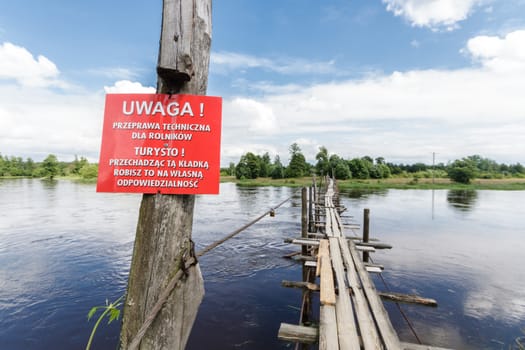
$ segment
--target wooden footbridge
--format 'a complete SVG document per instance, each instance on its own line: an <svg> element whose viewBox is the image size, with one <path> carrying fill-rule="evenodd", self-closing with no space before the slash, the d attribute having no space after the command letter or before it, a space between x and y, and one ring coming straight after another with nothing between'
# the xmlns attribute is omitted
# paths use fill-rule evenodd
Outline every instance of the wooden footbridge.
<svg viewBox="0 0 525 350"><path fill-rule="evenodd" d="M325 195L312 200L312 189L310 191L310 220L306 219L305 200L305 189L303 189L303 228L302 237L287 242L302 245L302 252L292 255L303 263L303 282L283 281L283 286L303 288L303 299L299 326L282 322L278 336L281 340L297 342L296 350L301 343L304 348L308 348L306 344L318 343L321 350L372 349L404 350L439 349L435 347L401 342L391 323L380 296L369 275L370 272L380 272L383 267L367 263L367 254L377 248L390 248L388 245L364 242L368 238L348 237L344 234L347 226L343 225L340 214L344 209L338 205L338 194L333 180L327 178ZM312 320L312 298L319 295L319 321ZM421 301L433 304L431 300L421 298ZM350 226L349 230L355 230L356 226ZM313 197L317 196L314 188ZM315 207L313 215L312 202ZM305 225L309 220L311 225Z"/></svg>

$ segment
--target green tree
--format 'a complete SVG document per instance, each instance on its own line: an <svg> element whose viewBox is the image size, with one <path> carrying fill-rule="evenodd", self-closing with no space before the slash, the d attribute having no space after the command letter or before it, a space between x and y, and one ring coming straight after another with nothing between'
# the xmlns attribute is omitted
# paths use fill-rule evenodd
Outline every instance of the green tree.
<svg viewBox="0 0 525 350"><path fill-rule="evenodd" d="M369 171L369 174L371 178L376 179L386 178L390 177L391 173L390 169L386 164L382 163L378 164L373 165Z"/></svg>
<svg viewBox="0 0 525 350"><path fill-rule="evenodd" d="M24 164L24 176L33 176L33 174L36 168L36 164L35 163L31 158L27 158L25 163Z"/></svg>
<svg viewBox="0 0 525 350"><path fill-rule="evenodd" d="M345 180L351 178L351 172L347 163L344 159L341 158L337 155L333 154L329 159L329 167L330 169L329 174L332 175L332 171L336 179Z"/></svg>
<svg viewBox="0 0 525 350"><path fill-rule="evenodd" d="M56 156L52 154L49 154L44 160L41 165L41 166L43 170L43 176L53 179L59 172L59 164L58 160Z"/></svg>
<svg viewBox="0 0 525 350"><path fill-rule="evenodd" d="M376 161L376 164L381 165L381 164L385 164L385 160L384 157L377 157L375 161Z"/></svg>
<svg viewBox="0 0 525 350"><path fill-rule="evenodd" d="M235 169L236 177L238 179L255 179L259 176L260 170L260 163L258 157L252 153L248 152L242 156L240 160Z"/></svg>
<svg viewBox="0 0 525 350"><path fill-rule="evenodd" d="M272 179L280 179L284 178L285 172L284 166L282 164L278 155L276 155L273 163L270 175L271 175Z"/></svg>
<svg viewBox="0 0 525 350"><path fill-rule="evenodd" d="M235 164L234 162L230 162L229 164L228 171L228 175L231 176L235 176Z"/></svg>
<svg viewBox="0 0 525 350"><path fill-rule="evenodd" d="M5 166L6 168L6 163L3 157L0 152L0 176L5 176L6 171Z"/></svg>
<svg viewBox="0 0 525 350"><path fill-rule="evenodd" d="M319 176L323 176L329 173L330 169L329 159L327 147L321 146L318 153L316 154L316 158L317 162L315 166L316 172Z"/></svg>
<svg viewBox="0 0 525 350"><path fill-rule="evenodd" d="M351 173L349 169L348 165L345 161L341 159L341 161L337 163L334 169L334 174L336 179L345 180L350 179L352 174Z"/></svg>
<svg viewBox="0 0 525 350"><path fill-rule="evenodd" d="M455 182L467 184L476 177L477 169L475 163L472 159L464 158L461 160L456 160L451 164L449 166L447 170L448 177Z"/></svg>
<svg viewBox="0 0 525 350"><path fill-rule="evenodd" d="M510 170L513 175L524 175L525 173L525 167L519 163L515 164L513 164L509 166Z"/></svg>
<svg viewBox="0 0 525 350"><path fill-rule="evenodd" d="M285 171L286 177L290 178L297 177L301 177L308 173L309 166L306 162L305 158L300 149L297 143L293 143L289 149L291 157L290 162L288 166Z"/></svg>
<svg viewBox="0 0 525 350"><path fill-rule="evenodd" d="M358 158L353 158L353 159L347 162L353 178L362 179L368 179L370 175L369 172L369 168L367 164L368 162L365 160Z"/></svg>
<svg viewBox="0 0 525 350"><path fill-rule="evenodd" d="M387 163L386 165L388 166L390 171L391 175L398 175L403 173L402 167L399 165L398 165L391 163Z"/></svg>
<svg viewBox="0 0 525 350"><path fill-rule="evenodd" d="M87 180L97 178L98 174L98 165L96 164L90 164L86 163L79 171L79 174L82 178Z"/></svg>
<svg viewBox="0 0 525 350"><path fill-rule="evenodd" d="M87 159L86 158L81 156L80 158L80 160L76 154L75 157L73 161L67 168L68 168L70 173L72 174L76 174L76 175L80 174L80 171L82 168L83 167L89 163Z"/></svg>
<svg viewBox="0 0 525 350"><path fill-rule="evenodd" d="M260 172L259 176L262 177L268 177L272 174L270 174L271 168L271 159L268 152L265 152L259 159L260 168Z"/></svg>

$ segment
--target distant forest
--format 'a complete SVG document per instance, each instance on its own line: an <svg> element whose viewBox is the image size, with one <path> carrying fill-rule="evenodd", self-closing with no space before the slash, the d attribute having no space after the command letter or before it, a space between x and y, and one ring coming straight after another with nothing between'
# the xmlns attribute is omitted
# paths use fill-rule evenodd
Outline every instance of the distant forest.
<svg viewBox="0 0 525 350"><path fill-rule="evenodd" d="M59 176L73 176L85 179L93 179L97 177L98 173L98 164L90 164L86 158L76 156L72 162L60 162L55 155L51 154L46 157L42 162L36 162L29 158L25 160L20 157L9 156L2 156L0 153L0 177L23 177L52 178Z"/></svg>
<svg viewBox="0 0 525 350"><path fill-rule="evenodd" d="M295 143L289 146L290 160L288 165L283 165L278 154L272 161L268 152L261 155L257 155L251 152L243 154L238 163L230 163L229 167L221 169L221 176L233 176L239 179L273 178L274 179L303 177L315 174L318 176L329 175L341 180L356 179L382 179L392 177L430 178L449 178L455 182L468 183L475 178L493 179L513 177L525 178L525 167L519 163L513 164L500 164L493 160L476 155L469 156L446 164L441 163L433 165L428 165L423 163L407 164L395 164L387 161L382 157L373 158L366 156L350 159L345 159L338 155L329 153L326 147L320 147L315 159L315 165L307 162L299 146ZM86 158L75 156L74 160L70 162L59 161L55 155L50 154L41 162L35 162L30 158L24 159L13 156L3 156L0 152L0 177L24 177L53 178L59 176L73 176L88 180L97 178L98 172L98 164L89 163Z"/></svg>
<svg viewBox="0 0 525 350"><path fill-rule="evenodd" d="M283 165L278 154L272 161L268 153L259 155L249 152L241 156L238 164L230 163L229 167L221 169L222 175L234 176L238 179L254 179L260 177L270 177L275 179L308 176L313 174L320 175L331 175L340 180L357 179L380 179L392 177L403 177L426 178L436 177L449 178L455 182L468 183L475 178L493 179L511 177L525 177L525 167L520 164L500 164L495 161L476 155L469 156L446 164L441 163L434 165L429 165L421 163L409 164L396 164L388 162L382 157L372 158L368 156L350 159L346 159L336 154L329 154L327 147L321 146L316 156L316 164L308 164L299 146L295 143L289 147L290 161L287 166Z"/></svg>

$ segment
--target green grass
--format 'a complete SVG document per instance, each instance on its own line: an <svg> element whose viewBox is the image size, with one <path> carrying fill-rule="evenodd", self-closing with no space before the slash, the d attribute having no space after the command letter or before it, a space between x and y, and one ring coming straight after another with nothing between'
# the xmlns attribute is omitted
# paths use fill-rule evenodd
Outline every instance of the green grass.
<svg viewBox="0 0 525 350"><path fill-rule="evenodd" d="M419 179L394 177L393 178L377 180L359 180L355 179L338 181L338 188L343 189L420 189L424 190L433 189L489 190L525 190L525 179L521 178L489 179L474 179L471 184L463 184L451 182L449 179L439 178L434 179L428 178ZM238 180L233 177L221 177L221 182L233 182L240 186L246 187L269 186L278 186L297 187L310 186L313 182L311 177L288 179L280 179L262 178L242 180Z"/></svg>
<svg viewBox="0 0 525 350"><path fill-rule="evenodd" d="M420 178L392 177L392 178L376 180L361 180L355 179L338 181L338 187L343 190L346 189L361 189L366 190L370 189L374 190L381 189L419 189L424 190L435 189L486 190L494 190L521 191L525 190L525 178L482 179L474 179L471 184L465 184L455 183L445 178L437 178L433 180L430 178ZM282 187L307 187L312 185L312 178L308 177L284 179L258 178L254 179L238 180L232 176L221 176L221 182L232 182L242 187L261 187L265 186ZM69 176L57 177L58 180L67 180L89 184L96 184L97 178L88 179L84 179L79 176L73 176ZM22 177L0 177L3 179L24 178ZM319 177L317 181L319 186Z"/></svg>

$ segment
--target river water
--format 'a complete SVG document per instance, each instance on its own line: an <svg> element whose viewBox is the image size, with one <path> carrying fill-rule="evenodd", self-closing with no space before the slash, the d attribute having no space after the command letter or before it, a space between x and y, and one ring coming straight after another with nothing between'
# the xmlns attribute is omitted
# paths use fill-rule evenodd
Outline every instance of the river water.
<svg viewBox="0 0 525 350"><path fill-rule="evenodd" d="M515 338L525 334L525 235L522 225L524 214L525 192L466 191L385 190L387 191L342 193L341 199L356 222L361 222L364 207L371 210L371 235L393 245L394 249L373 253L374 262L385 265L384 280L374 278L378 289L417 294L436 299L440 305L436 308L401 305L421 341L434 345L462 349L509 349ZM91 307L116 299L125 292L141 195L95 193L95 186L64 181L18 180L0 180L0 349L83 349L95 320L87 321L87 313ZM220 196L197 196L193 234L198 250L255 218L288 197L293 199L277 210L277 216L265 218L239 235L201 258L200 265L204 276L206 292L187 349L288 349L290 345L277 340L277 331L281 322L297 323L301 298L300 291L281 287L280 280L301 280L301 272L298 265L282 256L299 248L283 243L283 239L298 236L300 229L300 190L287 188L241 188L229 183L221 184ZM120 322L109 324L102 323L96 335L92 349L116 349ZM416 340L394 303L385 303L394 325L403 340L412 342Z"/></svg>

